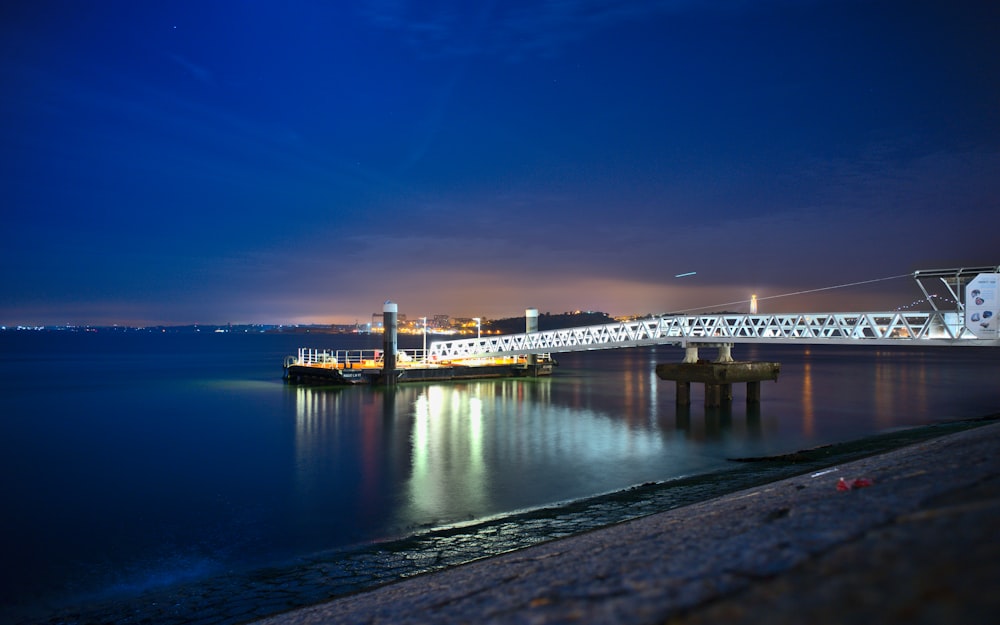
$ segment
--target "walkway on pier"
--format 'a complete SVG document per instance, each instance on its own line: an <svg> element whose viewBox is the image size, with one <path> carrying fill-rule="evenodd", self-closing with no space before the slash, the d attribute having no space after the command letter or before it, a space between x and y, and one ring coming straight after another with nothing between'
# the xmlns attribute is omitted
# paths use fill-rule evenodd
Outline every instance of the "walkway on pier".
<svg viewBox="0 0 1000 625"><path fill-rule="evenodd" d="M979 338L967 329L962 315L956 312L933 311L919 312L897 312L822 313L798 313L767 315L735 314L666 316L600 325L517 334L432 342L429 348L429 357L445 359L490 355L533 354L634 347L669 343L680 347L746 343L783 343L806 344L1000 346L1000 340Z"/></svg>

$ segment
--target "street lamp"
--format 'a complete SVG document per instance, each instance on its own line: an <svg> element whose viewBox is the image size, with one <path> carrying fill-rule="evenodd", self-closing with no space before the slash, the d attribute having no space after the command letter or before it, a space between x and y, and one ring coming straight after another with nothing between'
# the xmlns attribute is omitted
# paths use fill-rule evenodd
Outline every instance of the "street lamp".
<svg viewBox="0 0 1000 625"><path fill-rule="evenodd" d="M473 319L476 323L477 327L477 339L481 339L481 318L477 317Z"/></svg>
<svg viewBox="0 0 1000 625"><path fill-rule="evenodd" d="M423 323L423 358L425 365L427 360L427 316L421 318Z"/></svg>

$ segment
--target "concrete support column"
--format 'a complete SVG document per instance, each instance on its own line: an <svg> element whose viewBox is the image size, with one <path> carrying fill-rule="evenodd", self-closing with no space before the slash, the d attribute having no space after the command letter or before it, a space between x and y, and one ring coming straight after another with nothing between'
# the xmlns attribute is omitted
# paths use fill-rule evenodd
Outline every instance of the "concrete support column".
<svg viewBox="0 0 1000 625"><path fill-rule="evenodd" d="M749 381L747 384L747 393L746 400L748 404L753 403L759 404L761 400L761 394L760 381Z"/></svg>
<svg viewBox="0 0 1000 625"><path fill-rule="evenodd" d="M732 384L717 384L705 383L705 407L719 407L731 404L732 398Z"/></svg>
<svg viewBox="0 0 1000 625"><path fill-rule="evenodd" d="M731 403L733 397L732 388L732 384L719 384L720 392L720 399L721 403L725 405Z"/></svg>
<svg viewBox="0 0 1000 625"><path fill-rule="evenodd" d="M721 402L720 395L720 385L707 383L705 385L705 391L704 404L706 408L719 407Z"/></svg>
<svg viewBox="0 0 1000 625"><path fill-rule="evenodd" d="M696 364L698 361L698 348L697 344L692 346L685 346L685 355L682 363L687 364Z"/></svg>
<svg viewBox="0 0 1000 625"><path fill-rule="evenodd" d="M390 386L396 384L396 362L397 358L398 308L397 304L387 300L383 308L383 325L384 329L383 344L383 379L386 386Z"/></svg>
<svg viewBox="0 0 1000 625"><path fill-rule="evenodd" d="M680 381L676 381L676 405L681 406L690 406L690 382Z"/></svg>
<svg viewBox="0 0 1000 625"><path fill-rule="evenodd" d="M734 361L731 354L732 344L720 344L718 347L718 358L715 362L722 363L729 363Z"/></svg>

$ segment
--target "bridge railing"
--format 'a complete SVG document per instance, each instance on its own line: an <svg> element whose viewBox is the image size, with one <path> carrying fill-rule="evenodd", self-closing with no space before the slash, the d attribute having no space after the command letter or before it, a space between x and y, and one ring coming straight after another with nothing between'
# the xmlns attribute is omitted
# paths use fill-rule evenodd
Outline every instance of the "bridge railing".
<svg viewBox="0 0 1000 625"><path fill-rule="evenodd" d="M965 329L962 313L941 311L895 312L760 314L733 314L682 316L668 316L609 324L552 330L539 332L432 342L427 350L432 357L461 358L484 355L523 354L607 349L662 344L686 345L730 343L821 343L901 345L1000 345L999 341L979 339Z"/></svg>

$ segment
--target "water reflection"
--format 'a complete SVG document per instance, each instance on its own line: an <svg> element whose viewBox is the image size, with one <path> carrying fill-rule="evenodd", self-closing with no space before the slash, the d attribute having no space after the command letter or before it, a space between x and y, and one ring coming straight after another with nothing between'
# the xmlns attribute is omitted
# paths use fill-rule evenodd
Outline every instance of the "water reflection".
<svg viewBox="0 0 1000 625"><path fill-rule="evenodd" d="M942 402L954 402L955 394L948 384L928 375L931 359L922 353L858 352L812 349L758 356L783 362L780 381L763 385L761 404L746 405L745 385L735 385L732 405L704 408L702 387L693 386L691 406L675 406L674 384L656 379L655 364L677 354L637 349L605 354L565 355L557 374L551 378L488 380L459 383L404 385L393 389L372 388L320 389L295 387L295 531L318 536L334 532L359 540L411 531L415 528L454 523L629 487L634 484L727 466L727 458L782 453L955 414L941 414ZM948 403L949 409L983 412Z"/></svg>
<svg viewBox="0 0 1000 625"><path fill-rule="evenodd" d="M370 540L369 528L382 526L384 517L391 512L394 502L387 496L408 471L409 450L401 444L409 435L410 421L397 419L397 409L393 396L370 389L294 387L295 401L295 449L294 530L305 537L336 533L338 542L345 543Z"/></svg>
<svg viewBox="0 0 1000 625"><path fill-rule="evenodd" d="M925 405L928 400L927 353L918 351L901 353L893 350L880 350L874 354L874 383L871 390L876 408L877 423L880 428L892 427L892 415L897 411L911 405ZM906 366L900 366L900 360L905 360Z"/></svg>
<svg viewBox="0 0 1000 625"><path fill-rule="evenodd" d="M810 359L811 352L808 348L804 352L804 361L802 367L802 410L803 432L808 436L813 436L815 432L815 416L813 400L813 389L812 366Z"/></svg>
<svg viewBox="0 0 1000 625"><path fill-rule="evenodd" d="M487 475L484 454L482 385L475 385L467 390L454 387L436 385L422 388L413 406L413 418L411 474L406 486L408 509L404 514L410 517L444 518L453 509L456 498L471 508L483 509L488 500Z"/></svg>
<svg viewBox="0 0 1000 625"><path fill-rule="evenodd" d="M996 379L1000 350L992 348L879 349L862 347L739 346L735 358L781 361L781 380L763 385L761 405L746 407L743 385L734 388L734 401L728 409L705 410L700 386L693 389L691 406L677 408L673 385L655 378L655 363L681 360L682 351L668 347L559 355L561 365L552 378L402 386L394 391L376 388L320 389L282 385L274 365L298 347L300 336L269 335L255 337L115 335L104 337L60 333L0 334L0 457L7 482L0 550L19 563L17 580L0 589L0 605L63 593L70 587L86 591L200 573L204 562L223 571L410 533L415 529L511 512L626 488L639 483L734 466L726 458L777 454L940 420L980 416L999 411Z"/></svg>
<svg viewBox="0 0 1000 625"><path fill-rule="evenodd" d="M569 375L562 378L488 380L446 384L406 385L393 389L295 387L295 459L297 532L317 534L332 530L361 539L375 524L387 535L434 525L458 522L623 488L642 482L719 466L725 461L721 450L707 453L699 447L719 441L762 438L760 414L744 419L743 406L697 411L693 419L688 408L678 413L673 392L657 392L662 382L655 377L655 361L638 352L639 360L605 376Z"/></svg>

